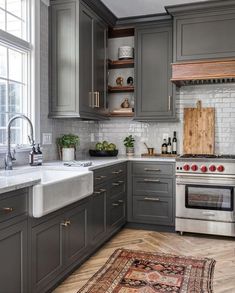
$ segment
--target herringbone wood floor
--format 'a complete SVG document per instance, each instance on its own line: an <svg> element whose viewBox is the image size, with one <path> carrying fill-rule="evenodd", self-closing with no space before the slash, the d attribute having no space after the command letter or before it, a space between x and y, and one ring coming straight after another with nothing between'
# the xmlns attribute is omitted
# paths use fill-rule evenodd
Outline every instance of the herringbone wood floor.
<svg viewBox="0 0 235 293"><path fill-rule="evenodd" d="M123 229L86 262L52 293L76 293L87 281L106 261L116 248L124 248L136 250L141 250L166 253L170 253L180 255L206 257L213 258L217 261L215 270L214 281L214 293L235 293L235 239L210 236L204 236L193 234L186 234L183 236L173 233L163 233L148 231L127 229Z"/></svg>

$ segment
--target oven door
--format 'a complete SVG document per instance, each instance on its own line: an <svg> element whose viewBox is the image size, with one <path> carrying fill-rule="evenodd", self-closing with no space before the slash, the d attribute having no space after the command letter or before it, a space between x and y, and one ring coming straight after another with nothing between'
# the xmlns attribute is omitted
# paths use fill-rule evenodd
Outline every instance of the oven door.
<svg viewBox="0 0 235 293"><path fill-rule="evenodd" d="M176 217L182 218L193 219L202 219L218 221L231 222L235 222L234 193L234 179L231 180L228 178L225 179L220 177L214 178L209 177L205 179L205 176L201 177L187 176L177 176L176 181Z"/></svg>

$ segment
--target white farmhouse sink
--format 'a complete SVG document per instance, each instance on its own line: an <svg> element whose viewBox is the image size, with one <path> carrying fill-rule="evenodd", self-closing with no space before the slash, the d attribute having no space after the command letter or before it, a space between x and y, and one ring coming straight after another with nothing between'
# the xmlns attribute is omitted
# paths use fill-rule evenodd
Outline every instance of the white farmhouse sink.
<svg viewBox="0 0 235 293"><path fill-rule="evenodd" d="M51 170L42 170L36 173L40 173L41 182L33 187L32 199L31 206L32 212L31 210L32 216L38 218L50 213L70 204L79 200L93 193L93 173L88 171L84 172Z"/></svg>

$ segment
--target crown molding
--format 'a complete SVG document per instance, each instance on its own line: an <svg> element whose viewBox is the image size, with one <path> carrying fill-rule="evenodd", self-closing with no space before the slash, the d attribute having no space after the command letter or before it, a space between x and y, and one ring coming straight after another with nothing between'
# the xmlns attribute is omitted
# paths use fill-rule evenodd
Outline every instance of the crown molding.
<svg viewBox="0 0 235 293"><path fill-rule="evenodd" d="M226 9L231 8L235 9L235 1L233 0L222 0L224 1L219 0L215 0L213 1L199 2L183 4L178 5L166 6L165 8L167 12L168 13L174 16L177 15L185 13L190 13L210 11L221 11L222 9Z"/></svg>
<svg viewBox="0 0 235 293"><path fill-rule="evenodd" d="M142 15L138 16L122 18L119 18L116 23L116 26L126 26L130 25L135 26L139 24L145 24L158 21L167 21L172 19L172 16L166 13L162 13L160 14Z"/></svg>
<svg viewBox="0 0 235 293"><path fill-rule="evenodd" d="M115 26L118 19L117 18L100 0L83 0L84 4L85 3L99 15L107 24L111 26Z"/></svg>

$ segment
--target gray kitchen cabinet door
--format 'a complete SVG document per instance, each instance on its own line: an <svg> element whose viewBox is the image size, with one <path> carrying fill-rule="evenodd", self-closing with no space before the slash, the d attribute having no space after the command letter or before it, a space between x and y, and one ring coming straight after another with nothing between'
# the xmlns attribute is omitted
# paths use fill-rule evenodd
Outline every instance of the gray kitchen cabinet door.
<svg viewBox="0 0 235 293"><path fill-rule="evenodd" d="M61 216L59 216L41 224L37 226L32 229L32 238L31 242L32 248L32 280L33 292L43 292L43 288L47 286L53 279L59 275L63 268L63 235L65 227L62 226L63 222Z"/></svg>
<svg viewBox="0 0 235 293"><path fill-rule="evenodd" d="M92 76L93 72L93 28L94 16L88 8L81 4L80 7L79 32L80 30L79 36L79 40L80 44L79 48L80 62L79 84L80 107L80 111L88 115L95 112L94 109L93 78Z"/></svg>
<svg viewBox="0 0 235 293"><path fill-rule="evenodd" d="M172 25L171 22L164 25L154 25L150 27L140 28L136 28L136 57L136 105L135 120L144 121L144 120L155 121L169 121L175 119L175 109L173 91L173 86L170 81L171 77L172 50Z"/></svg>
<svg viewBox="0 0 235 293"><path fill-rule="evenodd" d="M99 112L101 112L105 110L106 104L106 80L107 64L106 60L107 30L106 26L97 18L94 21L94 46L93 50L94 54L94 68L93 72L94 82L94 94L96 99L95 103L97 107L95 109Z"/></svg>
<svg viewBox="0 0 235 293"><path fill-rule="evenodd" d="M172 198L162 197L154 198L156 197L142 196L133 196L133 218L134 222L137 222L146 224L167 225L173 225L173 202Z"/></svg>
<svg viewBox="0 0 235 293"><path fill-rule="evenodd" d="M68 225L64 227L64 237L65 237L64 241L65 245L64 258L64 262L66 267L76 262L80 262L85 256L88 251L88 221L89 205L87 201L77 207L72 209L64 215L64 219L68 222Z"/></svg>
<svg viewBox="0 0 235 293"><path fill-rule="evenodd" d="M7 293L24 293L28 292L27 285L27 250L27 221L24 221L13 225L0 231L0 263L1 261L0 270L0 292Z"/></svg>
<svg viewBox="0 0 235 293"><path fill-rule="evenodd" d="M228 11L224 10L223 13L219 12L209 11L204 10L202 13L192 14L192 11L185 13L176 17L174 21L175 25L174 46L174 61L196 60L226 58L234 58L235 54L235 40L234 36L235 18L235 12L234 8Z"/></svg>
<svg viewBox="0 0 235 293"><path fill-rule="evenodd" d="M107 218L106 212L107 200L107 194L106 185L95 189L94 193L91 200L92 202L91 223L92 221L91 230L91 241L93 246L97 246L96 245L101 243L106 236L107 230L107 222L106 218Z"/></svg>
<svg viewBox="0 0 235 293"><path fill-rule="evenodd" d="M126 193L124 193L114 198L111 198L110 196L108 203L108 227L109 233L111 233L117 229L121 228L126 222Z"/></svg>
<svg viewBox="0 0 235 293"><path fill-rule="evenodd" d="M51 91L50 116L57 117L79 117L79 111L78 96L77 88L79 83L77 78L78 62L78 54L79 50L78 43L78 31L77 18L79 11L77 2L69 2L63 3L54 3L50 7L50 30L51 46L50 50L51 68Z"/></svg>

